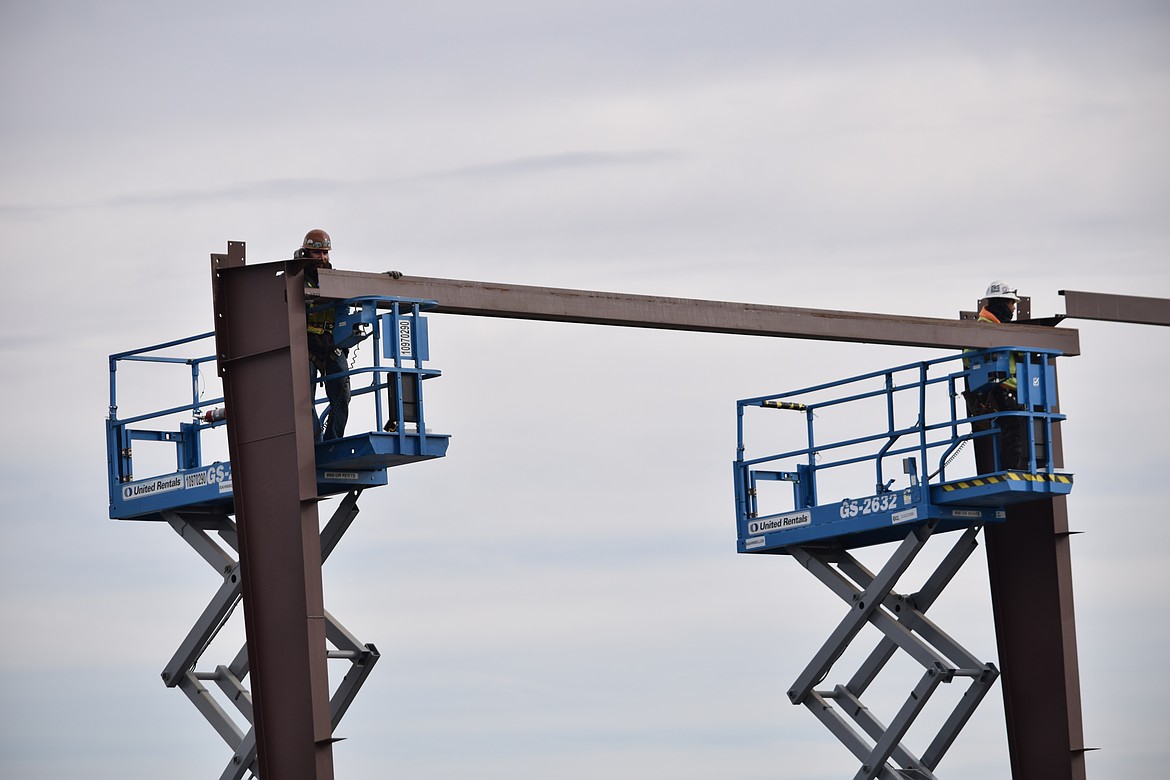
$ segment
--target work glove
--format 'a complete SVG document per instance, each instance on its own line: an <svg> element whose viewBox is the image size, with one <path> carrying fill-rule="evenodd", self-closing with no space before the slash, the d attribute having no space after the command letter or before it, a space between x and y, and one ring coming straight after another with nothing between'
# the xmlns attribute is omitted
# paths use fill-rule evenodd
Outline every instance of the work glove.
<svg viewBox="0 0 1170 780"><path fill-rule="evenodd" d="M391 278L396 280L402 278L402 272L395 270L383 272Z"/></svg>

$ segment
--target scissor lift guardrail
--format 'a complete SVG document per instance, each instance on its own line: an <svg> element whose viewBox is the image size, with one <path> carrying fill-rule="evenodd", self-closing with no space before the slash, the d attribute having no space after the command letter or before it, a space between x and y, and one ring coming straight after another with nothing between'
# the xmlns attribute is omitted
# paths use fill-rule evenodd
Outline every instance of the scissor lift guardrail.
<svg viewBox="0 0 1170 780"><path fill-rule="evenodd" d="M176 352L212 346L213 332L110 355L110 408L106 423L111 519L162 520L164 510L232 512L231 465L227 459L204 462L204 437L227 423L222 411L223 395L203 396L207 381L217 382L214 371L215 354L183 355ZM355 329L371 338L373 347L369 365L351 366L350 371L323 379L350 376L354 408L366 401L372 408L373 429L317 444L318 495L328 496L385 483L388 467L444 456L450 436L427 431L421 382L441 374L423 365L429 358L427 321L420 313L436 305L432 302L376 296L339 302L335 341L345 346L356 343ZM119 418L118 370L130 364L187 367L190 392L185 403ZM157 442L174 447L175 469L145 474L135 473L134 442ZM314 400L322 419L329 412L326 398ZM356 386L368 377L368 385Z"/></svg>
<svg viewBox="0 0 1170 780"><path fill-rule="evenodd" d="M982 662L924 615L978 544L975 537L983 524L1004 522L1008 505L1069 493L1073 476L1056 470L1051 451L1052 425L1065 418L1056 412L1055 351L1002 347L895 367L800 390L742 400L737 405L738 447L734 470L738 547L740 553L791 555L848 605L848 612L787 693L792 703L805 705L862 764L855 778L935 778L935 768L998 676L994 663ZM920 664L924 672L903 704L886 723L862 703L861 696L900 649ZM966 678L969 685L920 756L901 743L939 685ZM962 450L971 441L998 442L1006 427L1023 419L1028 464L1000 464L997 454L994 471L980 474ZM903 595L893 589L931 538L947 531L963 532L916 592ZM847 683L818 688L867 624L883 636ZM745 432L747 414L770 443L783 423L802 422L791 435L804 439L804 447L748 458ZM964 393L981 396L1014 375L1019 408L968 415ZM859 562L851 549L897 542L888 560L875 574ZM788 498L760 489L778 481L793 485ZM860 499L842 494L860 483L874 488ZM891 463L901 462L897 477L889 478ZM787 413L789 420L759 417ZM748 413L755 408L781 410Z"/></svg>
<svg viewBox="0 0 1170 780"><path fill-rule="evenodd" d="M106 423L111 519L164 521L223 578L220 586L161 674L166 686L181 689L234 752L220 778L238 780L257 768L251 695L246 686L248 659L246 645L226 664L199 670L200 660L242 600L237 528L233 518L232 468L228 459L204 462L205 437L224 433L223 394L206 395L208 382L217 382L214 354L185 354L211 344L213 332L110 355L110 408ZM348 371L321 380L350 376L353 405L368 403L364 416L373 428L316 445L318 492L321 497L345 494L321 534L322 561L326 560L358 513L357 499L365 488L386 484L389 467L445 456L450 437L427 430L421 383L441 373L423 365L429 358L427 320L420 314L436 304L422 300L373 296L326 304L335 308L334 340L340 346L351 347L368 338L373 346L366 365L351 364ZM361 642L327 611L325 616L328 658L350 663L330 700L332 723L335 729L380 656L374 645ZM184 403L119 418L119 369L144 363L151 370L182 371ZM147 475L135 474L135 442L173 448L175 467L154 471ZM328 413L327 400L318 397L313 404L321 422ZM349 428L358 429L364 415L351 415Z"/></svg>

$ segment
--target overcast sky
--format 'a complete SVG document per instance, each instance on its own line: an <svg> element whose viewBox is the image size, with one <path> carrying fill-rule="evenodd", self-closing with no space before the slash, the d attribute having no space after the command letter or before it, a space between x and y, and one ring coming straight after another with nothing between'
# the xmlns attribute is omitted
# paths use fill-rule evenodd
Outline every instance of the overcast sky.
<svg viewBox="0 0 1170 780"><path fill-rule="evenodd" d="M1062 289L1170 297L1170 11L1163 2L538 2L422 3L0 3L0 222L7 258L2 482L7 536L0 558L5 639L0 650L0 778L218 778L231 753L180 692L164 688L158 676L220 581L167 526L108 520L104 442L109 354L212 329L208 255L242 239L252 263L287 258L310 227L331 232L337 268L921 316L954 317L1000 277L1032 297L1037 316L1063 312ZM384 656L338 730L337 777L470 778L842 778L857 762L786 690L842 616L842 605L789 558L736 556L732 484L736 399L787 390L941 354L923 350L433 316L432 363L445 374L426 388L430 426L453 436L447 459L393 470L390 485L362 496L362 513L325 568L326 608ZM1084 355L1061 362L1066 462L1078 479L1070 501L1080 657L1089 777L1161 778L1170 757L1163 662L1170 647L1164 576L1170 539L1165 497L1167 330L1076 320ZM930 614L978 656L997 661L983 553L978 553ZM939 768L944 778L964 780L1009 776L998 684ZM235 623L203 664L227 663L243 630Z"/></svg>

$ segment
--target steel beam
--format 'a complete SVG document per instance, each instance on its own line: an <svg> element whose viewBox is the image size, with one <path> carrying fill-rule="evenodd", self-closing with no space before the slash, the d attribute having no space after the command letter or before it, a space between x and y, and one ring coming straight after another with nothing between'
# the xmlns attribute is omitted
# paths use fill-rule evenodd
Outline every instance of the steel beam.
<svg viewBox="0 0 1170 780"><path fill-rule="evenodd" d="M1170 326L1170 299L1060 290L1059 294L1065 297L1066 316L1072 318L1154 325Z"/></svg>
<svg viewBox="0 0 1170 780"><path fill-rule="evenodd" d="M303 272L297 262L245 266L243 243L230 242L228 255L212 255L217 358L223 383L239 542L243 603L252 689L259 776L284 780L333 780L332 732L327 667L326 627L321 576L321 554L305 316Z"/></svg>
<svg viewBox="0 0 1170 780"><path fill-rule="evenodd" d="M386 275L333 269L320 271L320 297L333 300L369 295L404 296L438 301L435 311L452 314L705 332L953 349L1015 346L1059 350L1066 355L1079 355L1079 335L1077 330L1013 324L1008 332L980 324L954 320L667 297L408 276L395 280Z"/></svg>
<svg viewBox="0 0 1170 780"><path fill-rule="evenodd" d="M985 536L993 612L996 629L1012 775L1017 780L1085 780L1084 742L1074 610L1071 556L1066 498L1058 496L1007 507L1007 522L985 526ZM976 439L976 465L982 474L994 469L994 440L990 437ZM1053 423L1051 449L1054 466L1064 466L1059 423Z"/></svg>

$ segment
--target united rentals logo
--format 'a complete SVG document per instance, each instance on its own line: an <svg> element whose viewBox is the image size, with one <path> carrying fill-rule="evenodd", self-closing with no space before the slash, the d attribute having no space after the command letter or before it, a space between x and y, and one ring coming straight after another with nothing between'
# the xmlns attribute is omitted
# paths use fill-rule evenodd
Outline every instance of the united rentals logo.
<svg viewBox="0 0 1170 780"><path fill-rule="evenodd" d="M772 517L753 520L749 521L747 529L749 535L764 534L804 526L811 525L811 513L807 511L801 511Z"/></svg>
<svg viewBox="0 0 1170 780"><path fill-rule="evenodd" d="M124 500L131 500L172 491L183 488L183 479L181 475L176 474L135 483L128 484L123 487L122 492Z"/></svg>

